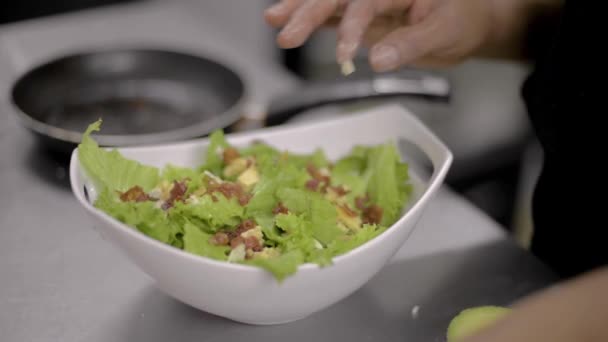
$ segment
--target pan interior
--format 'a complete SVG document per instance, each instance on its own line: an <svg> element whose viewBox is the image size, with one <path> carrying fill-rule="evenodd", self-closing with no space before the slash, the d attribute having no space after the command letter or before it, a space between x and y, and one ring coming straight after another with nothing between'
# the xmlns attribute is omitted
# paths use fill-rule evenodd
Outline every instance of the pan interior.
<svg viewBox="0 0 608 342"><path fill-rule="evenodd" d="M239 101L245 91L242 81L234 72L222 65L208 59L175 52L156 50L135 50L131 51L107 51L69 56L38 67L27 74L17 82L13 90L13 101L20 110L39 122L71 131L81 132L92 122L100 118L104 120L103 135L131 135L160 133L188 127L206 122L227 111Z"/></svg>

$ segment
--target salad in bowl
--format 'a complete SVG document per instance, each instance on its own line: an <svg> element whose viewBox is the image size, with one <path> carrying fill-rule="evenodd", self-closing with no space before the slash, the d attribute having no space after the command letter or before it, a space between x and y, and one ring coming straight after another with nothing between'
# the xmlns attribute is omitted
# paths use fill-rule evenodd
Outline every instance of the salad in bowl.
<svg viewBox="0 0 608 342"><path fill-rule="evenodd" d="M332 259L353 249L382 233L398 219L411 193L407 163L401 162L395 142L365 146L354 146L350 152L334 162L330 162L321 148L307 154L295 154L258 141L241 148L230 145L221 130L215 131L205 152L205 162L195 167L185 168L169 164L162 168L147 166L126 158L117 151L110 151L100 148L91 135L101 127L101 119L88 128L79 147L79 157L83 167L101 192L93 205L107 214L154 239L193 254L230 263L239 263L260 267L271 272L279 282L293 274L301 264L310 263L326 266L332 264Z"/></svg>
<svg viewBox="0 0 608 342"><path fill-rule="evenodd" d="M426 207L441 186L453 159L450 151L415 115L399 105L387 105L320 122L287 125L236 134L225 134L218 130L208 137L184 142L113 149L100 147L95 140L95 132L103 128L102 122L92 123L72 155L70 166L71 188L78 202L93 219L93 227L151 279L158 289L182 302L206 312L240 322L257 325L286 323L301 319L333 305L364 286L404 245ZM419 165L402 148L403 141L417 146L433 167L431 177L423 177L415 171Z"/></svg>

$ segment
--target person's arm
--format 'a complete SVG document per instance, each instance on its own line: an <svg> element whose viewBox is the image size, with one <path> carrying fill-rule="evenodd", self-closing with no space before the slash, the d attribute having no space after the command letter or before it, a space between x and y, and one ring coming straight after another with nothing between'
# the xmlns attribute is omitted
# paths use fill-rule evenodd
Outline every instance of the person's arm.
<svg viewBox="0 0 608 342"><path fill-rule="evenodd" d="M608 267L590 273L579 277L525 299L514 306L510 314L479 334L461 342L598 342L608 342Z"/></svg>

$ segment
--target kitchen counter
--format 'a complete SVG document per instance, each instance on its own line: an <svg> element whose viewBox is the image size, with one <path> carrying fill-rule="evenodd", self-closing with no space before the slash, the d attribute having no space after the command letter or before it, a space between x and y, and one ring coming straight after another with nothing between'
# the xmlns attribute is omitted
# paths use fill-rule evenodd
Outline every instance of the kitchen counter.
<svg viewBox="0 0 608 342"><path fill-rule="evenodd" d="M450 318L465 307L483 304L504 305L555 282L555 276L525 251L516 246L496 223L461 197L446 188L441 190L431 204L411 237L393 259L370 283L348 298L326 310L301 321L281 326L257 327L238 324L195 310L168 297L155 289L151 280L130 263L91 228L91 221L70 193L65 165L40 149L31 135L18 125L5 95L14 77L34 63L82 44L103 44L118 40L124 43L165 42L191 49L204 49L241 66L255 90L252 99L261 103L277 91L294 83L268 60L254 54L244 56L222 36L203 29L160 30L154 33L144 29L145 23L154 24L189 17L183 8L157 4L144 10L131 7L117 11L129 18L128 32L121 26L118 13L110 10L24 23L0 29L0 82L3 99L0 109L0 234L0 330L6 341L191 341L229 341L246 339L250 341L319 340L379 341L384 340L441 341ZM76 38L68 28L71 20L80 20L89 34L86 38ZM198 48L183 39L184 33L198 37ZM418 316L411 314L415 306L419 307ZM114 40L102 32L110 32Z"/></svg>

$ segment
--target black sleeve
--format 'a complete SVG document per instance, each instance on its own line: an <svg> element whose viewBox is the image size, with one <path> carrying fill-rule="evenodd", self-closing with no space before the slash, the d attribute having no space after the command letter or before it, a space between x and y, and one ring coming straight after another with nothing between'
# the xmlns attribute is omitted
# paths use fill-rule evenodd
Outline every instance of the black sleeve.
<svg viewBox="0 0 608 342"><path fill-rule="evenodd" d="M604 45L605 23L603 1L572 0L566 2L557 30L542 37L540 28L530 39L533 53L537 55L534 71L524 85L523 94L533 126L544 151L543 170L535 190L533 205L534 232L531 250L558 273L565 277L575 276L608 263L608 244L605 214L605 178L603 160L606 153L602 139L605 135L606 125L603 118L606 113L606 80L608 76L608 57Z"/></svg>
<svg viewBox="0 0 608 342"><path fill-rule="evenodd" d="M558 6L549 8L545 6L533 10L532 19L526 33L524 44L524 57L528 60L535 62L544 54L546 53L553 43L556 32L560 24L564 10L562 6Z"/></svg>

